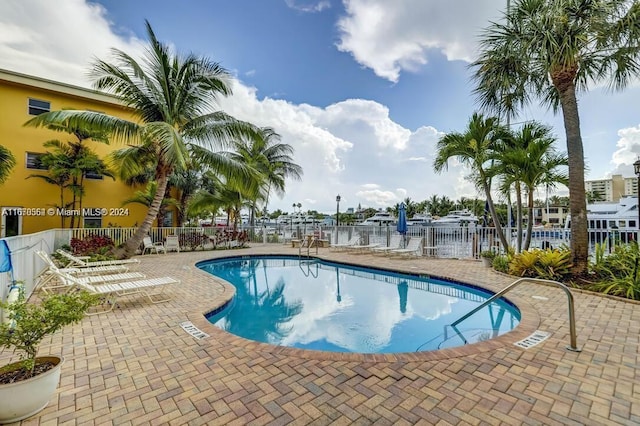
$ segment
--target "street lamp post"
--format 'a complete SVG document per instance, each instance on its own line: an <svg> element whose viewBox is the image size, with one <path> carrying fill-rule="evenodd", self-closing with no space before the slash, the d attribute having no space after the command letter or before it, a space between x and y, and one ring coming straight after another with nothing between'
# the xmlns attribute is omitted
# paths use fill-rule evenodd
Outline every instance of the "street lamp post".
<svg viewBox="0 0 640 426"><path fill-rule="evenodd" d="M337 195L336 198L337 207L336 214L336 227L339 226L339 204L341 200L341 196L339 195Z"/></svg>
<svg viewBox="0 0 640 426"><path fill-rule="evenodd" d="M634 171L637 177L637 189L638 203L637 207L638 211L638 221L637 225L639 231L637 237L640 237L640 158L633 163L634 169ZM636 238L636 241L638 241L638 238Z"/></svg>

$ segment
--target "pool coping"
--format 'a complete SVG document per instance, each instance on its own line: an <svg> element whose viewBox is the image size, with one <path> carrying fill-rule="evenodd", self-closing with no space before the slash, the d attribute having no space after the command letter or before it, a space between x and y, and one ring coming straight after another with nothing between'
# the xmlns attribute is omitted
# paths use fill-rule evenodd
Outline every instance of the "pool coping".
<svg viewBox="0 0 640 426"><path fill-rule="evenodd" d="M211 308L204 311L194 311L186 313L188 320L199 329L211 337L202 340L202 345L227 345L233 348L265 354L323 361L369 362L412 362L433 361L468 356L502 349L507 347L511 350L526 350L514 344L535 333L542 321L537 310L524 298L512 292L507 299L520 310L521 318L519 323L514 329L495 338L485 341L457 347L437 350L406 353L372 354L331 352L302 349L272 345L250 340L234 335L219 328L210 323L205 316L209 313L218 309L231 301L235 293L235 287L228 282L204 271L195 265L208 261L201 260L193 264L197 271L213 279L224 288L221 296ZM428 275L433 278L459 283L494 293L497 290L451 277ZM401 268L382 268L367 266L368 268L414 275L416 274ZM356 263L345 261L338 262L318 256L311 256L320 260L357 267L363 266ZM227 256L223 258L241 258L246 255ZM208 260L218 260L222 258L212 258Z"/></svg>

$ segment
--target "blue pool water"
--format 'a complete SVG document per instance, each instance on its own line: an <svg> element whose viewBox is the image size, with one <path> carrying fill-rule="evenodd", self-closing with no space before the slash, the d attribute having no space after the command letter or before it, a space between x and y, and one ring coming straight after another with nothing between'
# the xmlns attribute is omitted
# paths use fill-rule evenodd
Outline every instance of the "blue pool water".
<svg viewBox="0 0 640 426"><path fill-rule="evenodd" d="M300 260L296 257L270 256L242 256L198 263L200 268L231 283L236 289L236 296L226 308L207 316L211 323L233 334L255 341L304 349L341 352L372 353L391 353L425 351L457 346L489 339L511 330L519 323L520 313L516 307L503 300L488 306L453 328L449 325L493 295L477 288L441 280L357 267L316 260Z"/></svg>

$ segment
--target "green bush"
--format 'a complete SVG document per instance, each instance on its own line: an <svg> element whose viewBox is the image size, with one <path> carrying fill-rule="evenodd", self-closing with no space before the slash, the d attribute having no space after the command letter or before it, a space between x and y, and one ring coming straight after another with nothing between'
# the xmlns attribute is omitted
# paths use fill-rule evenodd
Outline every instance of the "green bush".
<svg viewBox="0 0 640 426"><path fill-rule="evenodd" d="M553 280L561 280L570 275L572 266L571 259L571 251L565 248L559 249L545 249L547 250L534 249L515 254L512 258L509 264L509 273L516 276L546 279Z"/></svg>
<svg viewBox="0 0 640 426"><path fill-rule="evenodd" d="M22 292L16 302L10 304L6 302L0 303L0 307L8 314L9 321L0 323L0 347L7 349L11 349L19 355L27 378L32 376L38 349L41 342L44 337L57 331L70 324L79 322L83 318L90 307L98 303L98 296L83 292L57 294L46 297L39 303L29 303Z"/></svg>
<svg viewBox="0 0 640 426"><path fill-rule="evenodd" d="M492 266L496 271L497 271L505 273L508 273L510 260L509 256L505 255L498 255L493 259Z"/></svg>
<svg viewBox="0 0 640 426"><path fill-rule="evenodd" d="M587 289L607 294L624 297L635 300L640 300L640 250L636 241L631 243L616 246L614 250L609 256L599 255L596 250L595 262L590 265L595 282L586 286Z"/></svg>

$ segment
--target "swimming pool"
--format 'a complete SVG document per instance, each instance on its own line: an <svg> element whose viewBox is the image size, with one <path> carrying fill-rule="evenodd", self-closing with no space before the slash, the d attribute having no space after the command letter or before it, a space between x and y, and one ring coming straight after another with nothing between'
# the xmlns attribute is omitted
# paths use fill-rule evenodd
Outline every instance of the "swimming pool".
<svg viewBox="0 0 640 426"><path fill-rule="evenodd" d="M365 353L393 353L425 351L454 347L491 339L512 330L520 322L520 312L515 306L503 299L491 304L454 328L449 325L493 295L481 289L442 280L341 264L320 260L304 260L288 256L244 256L200 262L197 267L227 281L236 288L236 295L229 304L207 315L208 320L218 327L243 338L275 345L322 351Z"/></svg>

